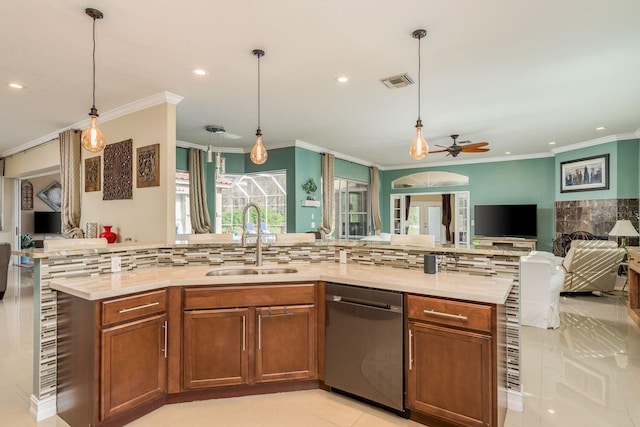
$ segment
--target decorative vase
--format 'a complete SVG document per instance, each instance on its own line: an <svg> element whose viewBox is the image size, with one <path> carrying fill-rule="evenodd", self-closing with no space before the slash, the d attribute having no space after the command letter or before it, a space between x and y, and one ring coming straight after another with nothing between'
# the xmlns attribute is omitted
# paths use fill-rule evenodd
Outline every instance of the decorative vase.
<svg viewBox="0 0 640 427"><path fill-rule="evenodd" d="M116 242L117 234L111 231L112 226L108 225L104 225L103 227L105 231L100 234L99 237L101 238L105 238L109 244Z"/></svg>

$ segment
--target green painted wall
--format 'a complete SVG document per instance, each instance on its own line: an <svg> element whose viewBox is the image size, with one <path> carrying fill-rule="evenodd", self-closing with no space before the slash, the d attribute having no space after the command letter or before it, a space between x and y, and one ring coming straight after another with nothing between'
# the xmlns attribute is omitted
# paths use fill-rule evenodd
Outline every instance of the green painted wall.
<svg viewBox="0 0 640 427"><path fill-rule="evenodd" d="M390 198L391 194L416 193L415 189L391 189L392 181L403 176L422 171L446 171L469 176L469 184L465 186L453 187L437 187L431 188L424 193L437 193L457 191L470 191L471 217L473 219L475 205L494 204L538 204L538 250L551 251L554 232L554 190L555 181L553 172L555 164L553 157L546 158L460 165L406 169L402 170L382 171L381 176L381 213L383 231L389 232L390 226ZM472 226L471 235L475 234Z"/></svg>
<svg viewBox="0 0 640 427"><path fill-rule="evenodd" d="M617 141L556 154L555 158L556 168L555 175L558 183L555 193L556 200L560 201L625 198L638 198L640 191L640 179L638 168L640 157L640 139L632 139L628 140ZM575 160L609 153L609 175L610 185L608 190L602 190L560 193L560 166L562 162Z"/></svg>
<svg viewBox="0 0 640 427"><path fill-rule="evenodd" d="M370 181L370 176L369 167L356 163L336 158L334 164L334 174L336 178L339 178L352 180L369 183Z"/></svg>
<svg viewBox="0 0 640 427"><path fill-rule="evenodd" d="M176 150L176 170L181 171L187 171L188 169L188 149L179 147L177 147Z"/></svg>
<svg viewBox="0 0 640 427"><path fill-rule="evenodd" d="M640 139L620 141L617 144L618 152L617 175L617 198L638 198L640 193L639 179L633 179L637 177L640 178L638 171L640 163Z"/></svg>
<svg viewBox="0 0 640 427"><path fill-rule="evenodd" d="M293 201L289 196L287 202L296 205L296 232L302 232L315 231L321 226L322 218L322 207L305 207L301 206L301 201L307 198L306 192L302 189L302 185L312 177L318 188L315 194L310 195L317 200L322 200L321 177L321 154L298 147L295 148L295 166L296 171L295 180L295 197Z"/></svg>

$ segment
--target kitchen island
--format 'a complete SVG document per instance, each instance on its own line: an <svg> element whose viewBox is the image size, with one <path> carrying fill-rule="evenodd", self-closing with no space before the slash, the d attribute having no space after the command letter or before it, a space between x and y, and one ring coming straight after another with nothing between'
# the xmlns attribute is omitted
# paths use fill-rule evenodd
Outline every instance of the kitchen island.
<svg viewBox="0 0 640 427"><path fill-rule="evenodd" d="M34 259L34 302L37 328L34 335L34 394L32 398L32 413L39 419L55 414L56 374L56 308L57 292L49 286L55 281L59 285L73 278L90 278L94 287L110 278L120 277L120 287L126 287L125 272L130 278L162 271L160 280L168 280L169 271L201 267L205 270L222 267L248 265L255 262L255 248L231 243L206 245L126 244L118 244L100 249L79 249L50 252L38 250L28 252ZM341 251L345 251L348 259L347 268L359 266L365 269L388 265L392 266L389 283L394 284L393 278L405 273L423 278L429 275L422 274L422 255L426 253L438 253L442 273L436 276L444 277L448 275L466 277L472 280L486 278L506 278L514 284L506 300L508 337L507 344L507 377L510 407L518 410L518 400L520 388L519 375L518 273L520 252L501 249L468 247L428 248L357 242L319 242L310 244L270 245L264 250L265 266L288 265L300 268L298 279L303 277L316 280L333 278L315 274L313 268L329 272L325 267L346 268L337 262ZM110 275L111 257L120 257L123 273ZM336 277L348 283L357 284L358 277ZM435 296L448 296L441 290L434 287ZM449 298L469 298L468 294L460 293ZM280 280L284 275L270 278ZM115 294L102 294L102 298ZM265 280L253 277L249 280ZM135 292L143 290L135 287ZM414 292L411 288L404 292ZM152 286L147 283L141 286Z"/></svg>
<svg viewBox="0 0 640 427"><path fill-rule="evenodd" d="M428 275L415 270L403 270L387 267L333 263L297 265L293 268L254 267L212 268L206 266L164 267L106 275L52 281L51 288L58 290L58 414L72 425L122 425L164 404L199 399L320 387L324 378L325 282L331 282L393 291L406 295L408 306L405 373L411 385L407 405L414 420L430 424L433 416L467 425L500 426L506 410L505 331L506 319L503 306L512 286L512 280L450 273ZM453 376L460 362L478 373L459 381L436 382L434 373L449 370ZM443 346L443 340L451 346L445 350L447 363L433 356L432 345ZM465 395L464 405L432 398L435 395Z"/></svg>

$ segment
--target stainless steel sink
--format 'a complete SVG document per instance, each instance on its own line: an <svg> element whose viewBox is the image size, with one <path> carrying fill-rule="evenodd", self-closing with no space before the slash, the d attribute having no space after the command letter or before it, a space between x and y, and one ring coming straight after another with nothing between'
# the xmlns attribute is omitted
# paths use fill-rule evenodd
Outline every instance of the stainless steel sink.
<svg viewBox="0 0 640 427"><path fill-rule="evenodd" d="M297 273L298 271L297 269L293 268L270 268L268 269L264 269L258 270L259 274L284 274Z"/></svg>
<svg viewBox="0 0 640 427"><path fill-rule="evenodd" d="M220 269L212 270L206 273L207 276L224 276L245 275L268 274L285 274L296 273L299 271L294 268L268 268L264 269L242 268L222 268Z"/></svg>
<svg viewBox="0 0 640 427"><path fill-rule="evenodd" d="M252 275L259 274L257 270L249 268L226 268L222 269L212 270L206 273L207 276L222 276L243 275Z"/></svg>

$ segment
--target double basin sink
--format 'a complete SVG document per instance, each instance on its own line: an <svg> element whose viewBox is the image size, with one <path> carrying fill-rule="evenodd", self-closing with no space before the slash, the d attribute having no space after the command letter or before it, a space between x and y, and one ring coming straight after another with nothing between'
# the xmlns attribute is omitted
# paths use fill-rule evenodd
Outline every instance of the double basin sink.
<svg viewBox="0 0 640 427"><path fill-rule="evenodd" d="M212 270L206 273L207 276L225 276L246 275L269 274L287 274L296 273L299 271L294 268L268 268L264 269L244 268L224 268L220 269Z"/></svg>

